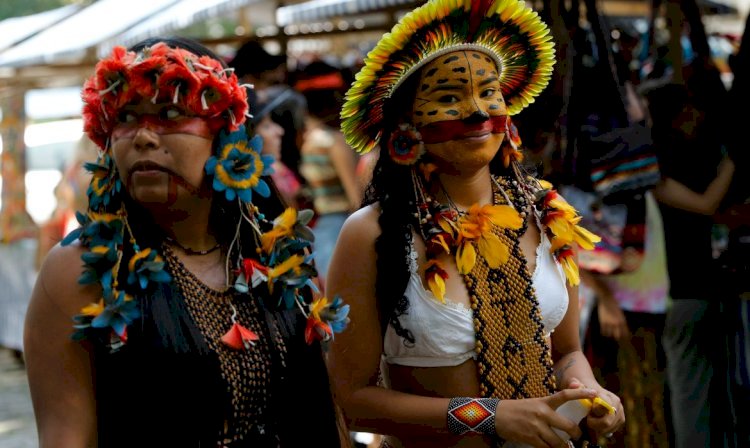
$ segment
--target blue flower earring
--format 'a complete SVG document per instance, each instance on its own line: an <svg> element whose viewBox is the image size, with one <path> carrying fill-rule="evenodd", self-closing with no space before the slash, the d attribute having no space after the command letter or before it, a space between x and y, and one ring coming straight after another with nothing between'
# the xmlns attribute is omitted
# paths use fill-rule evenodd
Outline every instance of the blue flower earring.
<svg viewBox="0 0 750 448"><path fill-rule="evenodd" d="M209 158L205 166L206 173L213 176L213 190L223 192L228 201L232 201L238 197L242 201L248 203L252 201L252 191L266 198L271 194L268 184L260 177L272 174L272 164L275 159L271 156L261 154L262 146L262 139L258 134L248 141L244 125L230 134L222 130L219 137L219 147L218 154Z"/></svg>

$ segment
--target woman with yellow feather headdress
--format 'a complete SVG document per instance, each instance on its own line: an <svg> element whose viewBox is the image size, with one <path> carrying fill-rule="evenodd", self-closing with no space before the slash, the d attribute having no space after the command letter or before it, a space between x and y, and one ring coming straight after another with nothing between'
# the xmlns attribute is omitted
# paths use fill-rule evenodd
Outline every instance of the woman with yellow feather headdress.
<svg viewBox="0 0 750 448"><path fill-rule="evenodd" d="M582 436L577 424L554 410L561 406L583 405L588 427L603 437L619 429L625 420L619 398L597 383L579 345L575 247L591 248L598 238L578 225L580 216L550 185L524 173L521 168L520 138L510 118L532 102L550 80L555 53L548 29L535 13L519 0L431 0L405 16L369 53L342 109L342 128L349 144L360 153L381 148L364 207L348 219L340 235L327 278L328 293L347 298L353 325L338 338L328 359L337 401L352 429L388 435L385 444L396 447L566 446L568 439Z"/></svg>

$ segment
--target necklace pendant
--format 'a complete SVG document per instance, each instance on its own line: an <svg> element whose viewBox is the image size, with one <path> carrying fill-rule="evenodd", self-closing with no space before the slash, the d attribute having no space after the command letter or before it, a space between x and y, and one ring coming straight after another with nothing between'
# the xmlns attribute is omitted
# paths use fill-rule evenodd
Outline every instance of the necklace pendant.
<svg viewBox="0 0 750 448"><path fill-rule="evenodd" d="M222 336L221 341L227 346L236 350L249 349L255 345L255 341L259 340L259 336L255 333L247 328L241 325L235 321L229 331Z"/></svg>

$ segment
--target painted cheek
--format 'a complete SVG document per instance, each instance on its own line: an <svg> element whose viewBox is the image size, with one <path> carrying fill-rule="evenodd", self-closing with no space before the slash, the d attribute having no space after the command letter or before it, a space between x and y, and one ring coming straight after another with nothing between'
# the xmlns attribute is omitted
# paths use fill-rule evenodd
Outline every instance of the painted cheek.
<svg viewBox="0 0 750 448"><path fill-rule="evenodd" d="M500 94L498 93L488 98L485 98L483 101L486 105L489 115L494 116L502 115L506 115L506 109L505 104Z"/></svg>
<svg viewBox="0 0 750 448"><path fill-rule="evenodd" d="M472 86L476 86L471 93L478 108L492 116L505 115L506 111L502 96L499 90L495 90L492 95L486 96L482 96L489 88L500 89L497 82L489 82L498 78L498 73L494 62L486 55L476 52L468 52L469 67Z"/></svg>
<svg viewBox="0 0 750 448"><path fill-rule="evenodd" d="M212 139L213 135L207 123L204 119L195 117L176 120L165 120L152 115L145 115L140 117L137 123L131 123L119 125L114 128L112 135L112 139L121 139L134 138L139 130L144 127L160 135L179 134L186 134L208 139Z"/></svg>

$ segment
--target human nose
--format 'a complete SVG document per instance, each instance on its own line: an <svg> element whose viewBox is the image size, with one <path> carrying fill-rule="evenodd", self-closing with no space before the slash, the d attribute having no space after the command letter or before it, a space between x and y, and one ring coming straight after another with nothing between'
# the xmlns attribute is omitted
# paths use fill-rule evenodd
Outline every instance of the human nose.
<svg viewBox="0 0 750 448"><path fill-rule="evenodd" d="M489 113L483 109L483 102L472 94L473 95L467 95L460 107L460 119L465 122L470 124L473 123L480 123L490 118Z"/></svg>
<svg viewBox="0 0 750 448"><path fill-rule="evenodd" d="M482 110L477 108L469 115L463 121L468 124L474 124L481 123L489 119L490 115L486 112Z"/></svg>
<svg viewBox="0 0 750 448"><path fill-rule="evenodd" d="M141 126L136 132L133 141L136 149L140 150L155 149L159 147L159 137L157 133L150 129L146 126Z"/></svg>

